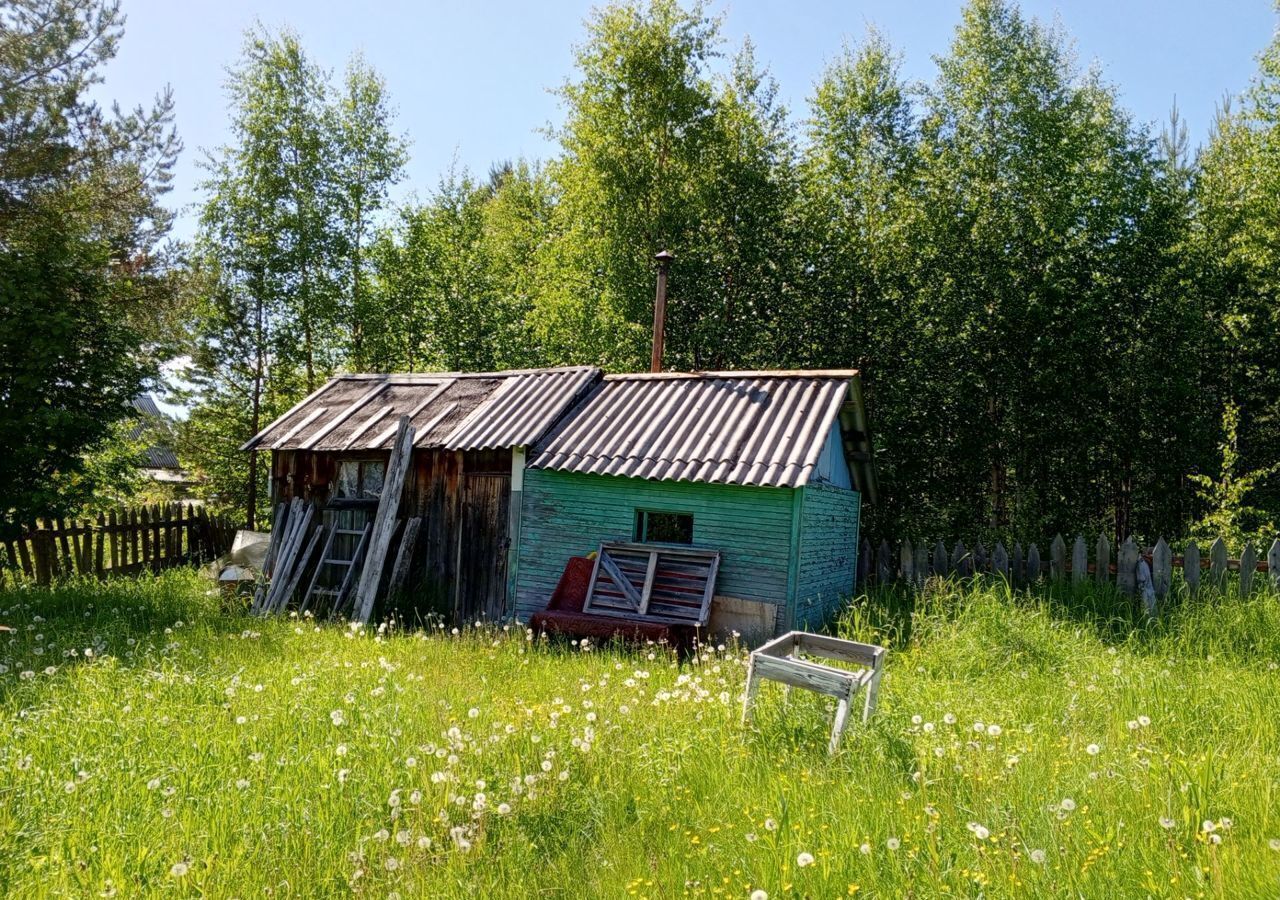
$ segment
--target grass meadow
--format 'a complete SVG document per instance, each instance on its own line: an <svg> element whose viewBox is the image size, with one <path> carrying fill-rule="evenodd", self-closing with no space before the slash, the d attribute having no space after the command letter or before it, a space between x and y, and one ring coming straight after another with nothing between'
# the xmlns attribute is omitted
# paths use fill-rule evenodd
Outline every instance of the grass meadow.
<svg viewBox="0 0 1280 900"><path fill-rule="evenodd" d="M230 613L197 575L175 571L159 578L0 592L0 689L0 888L6 896L408 897L1231 897L1280 897L1280 596L1261 592L1248 601L1203 599L1178 604L1156 625L1143 624L1111 593L1094 588L1061 596L1013 594L1002 584L931 584L921 599L889 592L856 601L838 628L844 635L891 645L879 712L868 727L851 726L840 754L827 757L828 702L766 685L753 729L738 727L746 658L737 647L713 648L682 664L663 648L549 646L518 627L423 631L367 630Z"/></svg>

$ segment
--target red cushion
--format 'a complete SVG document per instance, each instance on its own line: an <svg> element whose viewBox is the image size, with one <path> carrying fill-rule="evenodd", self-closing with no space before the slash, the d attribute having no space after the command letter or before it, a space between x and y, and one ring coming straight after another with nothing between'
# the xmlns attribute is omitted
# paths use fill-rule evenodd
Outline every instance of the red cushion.
<svg viewBox="0 0 1280 900"><path fill-rule="evenodd" d="M594 566L594 561L585 557L574 556L570 558L548 603L548 609L581 613L587 596L591 576Z"/></svg>

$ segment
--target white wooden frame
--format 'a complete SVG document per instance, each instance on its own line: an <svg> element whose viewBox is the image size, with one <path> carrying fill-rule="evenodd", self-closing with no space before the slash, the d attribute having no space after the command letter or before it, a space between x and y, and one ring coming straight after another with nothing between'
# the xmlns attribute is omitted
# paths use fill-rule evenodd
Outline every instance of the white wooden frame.
<svg viewBox="0 0 1280 900"><path fill-rule="evenodd" d="M847 724L852 704L859 690L864 692L862 720L867 721L875 708L887 650L883 647L799 631L792 631L764 644L750 654L742 717L743 726L751 722L751 709L761 678L776 681L790 687L798 687L837 698L838 704L828 747L830 753L836 752ZM803 659L801 654L853 663L864 666L861 670L844 670Z"/></svg>
<svg viewBox="0 0 1280 900"><path fill-rule="evenodd" d="M601 542L595 559L583 611L595 615L676 625L705 626L708 619L720 562L720 551L688 546L612 541ZM651 614L649 610L659 555L695 559L708 565L708 576L696 620ZM639 593L607 555L612 549L649 554L645 581ZM625 611L601 607L594 602L595 589L601 569L636 606L636 611Z"/></svg>

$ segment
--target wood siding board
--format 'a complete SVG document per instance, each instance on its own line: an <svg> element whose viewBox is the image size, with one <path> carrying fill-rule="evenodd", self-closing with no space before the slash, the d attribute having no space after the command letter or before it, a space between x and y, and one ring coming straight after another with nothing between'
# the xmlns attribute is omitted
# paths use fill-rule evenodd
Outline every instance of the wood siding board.
<svg viewBox="0 0 1280 900"><path fill-rule="evenodd" d="M792 489L683 482L668 482L531 469L525 471L517 561L515 612L522 621L544 607L569 557L591 553L603 541L632 541L636 508L676 511L694 515L694 545L722 551L716 594L786 606L792 500Z"/></svg>

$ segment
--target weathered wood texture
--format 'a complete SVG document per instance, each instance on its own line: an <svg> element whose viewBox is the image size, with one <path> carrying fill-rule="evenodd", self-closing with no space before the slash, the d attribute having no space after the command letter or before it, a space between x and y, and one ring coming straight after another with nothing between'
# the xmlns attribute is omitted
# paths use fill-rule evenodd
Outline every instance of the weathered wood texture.
<svg viewBox="0 0 1280 900"><path fill-rule="evenodd" d="M533 469L525 472L517 564L515 614L522 621L545 607L569 556L589 554L600 541L630 541L635 538L636 510L680 513L693 516L693 546L721 551L717 594L775 606L775 634L793 621L827 619L852 592L859 564L872 565L874 553L858 552L859 494L837 488L811 485L798 489L648 480L579 474Z"/></svg>
<svg viewBox="0 0 1280 900"><path fill-rule="evenodd" d="M384 480L380 499L356 592L355 620L365 624L369 621L379 594L385 564L390 552L391 541L396 529L406 479L410 470L415 432L408 416L402 416L398 424L395 440Z"/></svg>
<svg viewBox="0 0 1280 900"><path fill-rule="evenodd" d="M828 745L829 753L837 752L856 694L864 692L862 719L866 722L874 711L887 650L882 647L821 635L792 631L766 643L750 655L742 718L744 726L751 721L752 709L761 680L772 680L790 687L797 687L836 698L837 706ZM805 657L813 657L861 666L856 671L813 662Z"/></svg>
<svg viewBox="0 0 1280 900"><path fill-rule="evenodd" d="M203 505L175 503L130 509L119 508L91 519L37 521L24 527L0 526L0 569L10 580L47 584L57 578L77 575L101 578L159 571L169 567L208 562L229 551L236 529L226 517L210 515Z"/></svg>
<svg viewBox="0 0 1280 900"><path fill-rule="evenodd" d="M1224 540L1214 540L1206 558L1194 540L1187 542L1181 554L1174 553L1166 539L1160 537L1153 546L1143 549L1128 538L1114 553L1107 535L1099 535L1094 546L1094 561L1090 563L1087 543L1083 535L1074 538L1068 559L1065 538L1054 536L1047 565L1042 563L1035 543L1030 545L1024 567L1020 543L1015 543L1011 558L999 542L988 560L976 547L974 553L964 553L963 541L956 541L953 552L948 554L942 541L936 542L928 567L928 575L967 577L977 573L1001 576L1020 586L1046 576L1050 581L1080 583L1091 577L1104 584L1114 579L1119 590L1132 596L1138 591L1137 567L1144 562L1149 568L1152 589L1158 602L1171 594L1175 587L1174 570L1182 574L1182 590L1194 595L1203 583L1219 591L1227 591L1230 574L1237 573L1235 593L1245 598L1263 582L1280 589L1280 537L1270 543L1265 559L1255 544L1246 544L1239 559L1230 559ZM913 546L924 547L926 542L882 540L884 559L897 561L885 571L866 572L862 583L875 579L919 585L924 579L913 555L908 566L908 552Z"/></svg>

